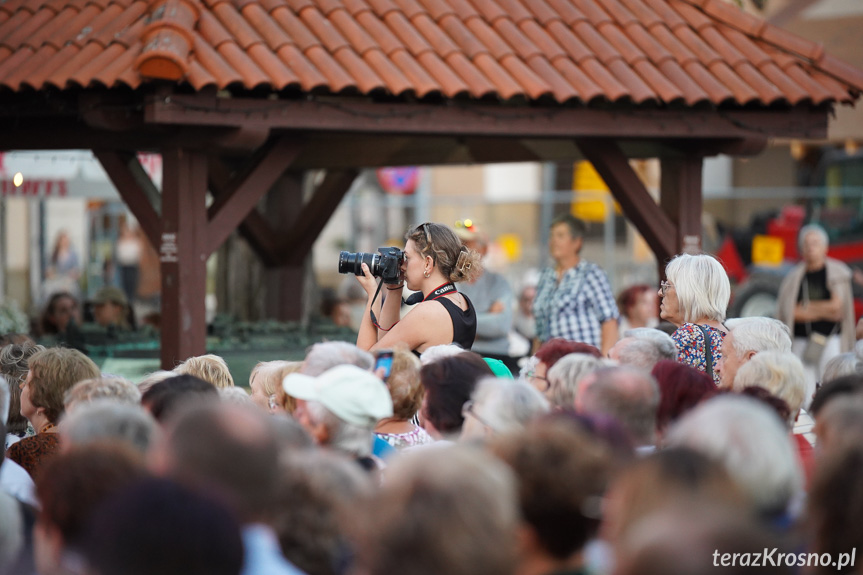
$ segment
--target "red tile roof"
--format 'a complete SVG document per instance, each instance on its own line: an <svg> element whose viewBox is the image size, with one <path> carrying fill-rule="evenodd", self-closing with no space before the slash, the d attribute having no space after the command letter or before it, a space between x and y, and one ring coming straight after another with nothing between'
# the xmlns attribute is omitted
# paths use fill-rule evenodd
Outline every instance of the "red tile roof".
<svg viewBox="0 0 863 575"><path fill-rule="evenodd" d="M139 86L155 80L170 80L196 88L390 95L401 97L489 98L571 102L620 101L638 104L791 105L854 101L863 89L863 73L823 52L822 47L768 24L721 0L155 0L6 0L0 4L0 89L20 91L54 88Z"/></svg>

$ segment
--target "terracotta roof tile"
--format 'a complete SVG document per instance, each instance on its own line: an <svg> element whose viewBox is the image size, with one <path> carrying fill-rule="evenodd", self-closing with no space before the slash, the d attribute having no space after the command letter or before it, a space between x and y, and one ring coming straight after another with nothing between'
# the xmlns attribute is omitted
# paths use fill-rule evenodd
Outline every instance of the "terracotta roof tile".
<svg viewBox="0 0 863 575"><path fill-rule="evenodd" d="M444 15L455 15L457 14L452 7L443 0L420 0L420 4L425 8L434 20L439 21Z"/></svg>
<svg viewBox="0 0 863 575"><path fill-rule="evenodd" d="M290 44L283 44L276 54L282 63L292 71L299 79L302 89L310 92L327 86L327 78L294 46ZM331 87L334 92L340 92L351 84L351 79L343 71L339 74L335 72L341 69L337 66L328 66L334 78L331 82Z"/></svg>
<svg viewBox="0 0 863 575"><path fill-rule="evenodd" d="M193 47L197 61L208 74L215 78L216 84L219 88L224 88L233 84L240 84L243 80L242 76L223 59L210 43L205 40L201 35L196 34Z"/></svg>
<svg viewBox="0 0 863 575"><path fill-rule="evenodd" d="M45 83L61 89L67 87L67 83L69 79L69 70L76 70L88 63L102 52L97 44L88 44L79 50L61 67L56 70L52 75L45 79Z"/></svg>
<svg viewBox="0 0 863 575"><path fill-rule="evenodd" d="M470 0L476 11L486 20L491 23L492 23L501 18L507 17L507 13L500 4L500 3L494 0Z"/></svg>
<svg viewBox="0 0 863 575"><path fill-rule="evenodd" d="M251 46L265 42L262 38L246 20L241 15L234 6L226 2L219 5L213 8L212 12L218 19L220 23L233 37L239 46L248 51Z"/></svg>
<svg viewBox="0 0 863 575"><path fill-rule="evenodd" d="M409 85L412 86L418 97L423 97L433 92L441 92L441 86L433 77L408 54L406 50L400 50L390 55L390 59L404 75Z"/></svg>
<svg viewBox="0 0 863 575"><path fill-rule="evenodd" d="M322 44L315 36L303 23L297 16L288 9L284 7L278 7L271 12L272 17L287 33L288 37L304 52L310 48Z"/></svg>
<svg viewBox="0 0 863 575"><path fill-rule="evenodd" d="M758 98L758 94L747 84L724 62L717 61L708 66L711 73L728 88L731 90L737 103L745 105Z"/></svg>
<svg viewBox="0 0 863 575"><path fill-rule="evenodd" d="M602 0L603 9L608 13L614 15L614 22L622 28L624 28L631 24L636 23L640 21L623 3L618 0Z"/></svg>
<svg viewBox="0 0 863 575"><path fill-rule="evenodd" d="M706 14L722 22L729 24L733 27L751 36L758 37L767 26L766 22L747 13L732 5L724 0L708 0L700 4Z"/></svg>
<svg viewBox="0 0 863 575"><path fill-rule="evenodd" d="M478 69L482 71L495 87L496 91L505 99L509 99L520 95L522 92L517 81L492 57L487 53L482 53L477 55L474 63ZM535 82L531 82L530 90L535 93L542 92L537 87Z"/></svg>
<svg viewBox="0 0 863 575"><path fill-rule="evenodd" d="M533 20L531 13L520 0L498 0L507 17L517 24L519 24L525 21ZM527 3L531 3L535 0L526 0Z"/></svg>
<svg viewBox="0 0 863 575"><path fill-rule="evenodd" d="M2 43L8 46L18 46L22 44L27 44L30 37L57 15L53 10L42 8L27 18L17 29L13 29L9 35L2 38Z"/></svg>
<svg viewBox="0 0 863 575"><path fill-rule="evenodd" d="M19 10L12 15L9 19L0 26L0 43L14 49L17 45L7 43L7 38L24 25L33 15L28 10Z"/></svg>
<svg viewBox="0 0 863 575"><path fill-rule="evenodd" d="M127 51L124 47L118 44L114 44L78 69L76 73L70 76L68 81L73 84L85 87L89 85L101 71L115 60L123 55Z"/></svg>
<svg viewBox="0 0 863 575"><path fill-rule="evenodd" d="M369 50L380 50L380 47L373 37L368 34L347 11L340 7L329 15L329 20L334 23L338 29L344 36L355 51L363 57Z"/></svg>
<svg viewBox="0 0 863 575"><path fill-rule="evenodd" d="M448 36L470 59L475 60L480 54L489 53L496 59L500 59L513 52L486 23L478 18L469 19L467 25L453 16L448 15L438 23L440 27ZM418 19L425 18L421 15Z"/></svg>
<svg viewBox="0 0 863 575"><path fill-rule="evenodd" d="M579 97L578 93L575 89L550 63L544 56L538 55L528 59L528 64L533 72L548 86L555 99L560 102L564 102Z"/></svg>
<svg viewBox="0 0 863 575"><path fill-rule="evenodd" d="M721 83L699 62L694 60L682 65L685 71L708 95L711 102L722 104L734 99L734 95L728 87Z"/></svg>
<svg viewBox="0 0 863 575"><path fill-rule="evenodd" d="M387 55L391 55L400 50L407 50L405 46L375 14L370 11L365 11L356 15L357 21L371 36L375 38L381 48Z"/></svg>
<svg viewBox="0 0 863 575"><path fill-rule="evenodd" d="M628 26L626 31L629 39L635 43L638 47L653 63L658 65L673 58L672 54L664 47L638 23L633 23Z"/></svg>
<svg viewBox="0 0 863 575"><path fill-rule="evenodd" d="M122 74L127 73L132 70L135 58L142 48L141 44L136 44L126 50L118 57L101 70L93 77L93 81L104 86L113 86L119 79ZM133 88L138 86L141 82L140 78L133 82L126 80L125 83ZM197 62L193 62L193 67L200 67Z"/></svg>
<svg viewBox="0 0 863 575"><path fill-rule="evenodd" d="M577 91L579 99L586 103L599 99L607 99L606 92L577 66L570 60L563 58L559 58L553 61L553 65L568 82Z"/></svg>
<svg viewBox="0 0 863 575"><path fill-rule="evenodd" d="M417 17L423 15L428 15L428 12L419 3L414 0L394 0L397 6L405 15L408 19L412 20Z"/></svg>
<svg viewBox="0 0 863 575"><path fill-rule="evenodd" d="M632 67L650 88L654 92L658 95L660 100L668 103L686 99L685 95L682 90L666 77L651 63L646 60L641 60Z"/></svg>
<svg viewBox="0 0 863 575"><path fill-rule="evenodd" d="M441 92L451 98L471 93L471 87L457 74L455 69L444 63L434 52L428 51L418 57L418 61L429 73L437 82L441 87ZM479 87L474 90L483 96L493 89L486 81L484 87Z"/></svg>
<svg viewBox="0 0 863 575"><path fill-rule="evenodd" d="M453 52L444 60L462 80L467 84L469 93L476 98L482 98L494 93L496 90L496 86L489 77L469 60L460 52Z"/></svg>
<svg viewBox="0 0 863 575"><path fill-rule="evenodd" d="M242 8L242 14L249 24L264 40L270 49L276 52L284 45L291 43L291 39L272 17L257 3L251 2Z"/></svg>
<svg viewBox="0 0 863 575"><path fill-rule="evenodd" d="M531 20L525 20L519 24L520 28L525 34L550 61L560 57L565 57L566 54L562 47L549 35L547 31L536 22Z"/></svg>
<svg viewBox="0 0 863 575"><path fill-rule="evenodd" d="M670 5L670 0L643 0L647 8L653 11L664 24L672 29L682 26L686 26L686 23L674 9Z"/></svg>
<svg viewBox="0 0 863 575"><path fill-rule="evenodd" d="M193 62L189 69L188 79L191 85L197 90L201 90L208 87L217 87L216 79L197 62Z"/></svg>
<svg viewBox="0 0 863 575"><path fill-rule="evenodd" d="M658 66L662 73L680 89L684 96L686 103L692 106L705 102L711 101L710 95L680 66L676 60L672 59L666 59Z"/></svg>
<svg viewBox="0 0 863 575"><path fill-rule="evenodd" d="M538 47L525 35L521 32L513 21L509 19L503 18L496 21L494 25L494 29L502 39L508 43L522 59L528 60L542 53Z"/></svg>
<svg viewBox="0 0 863 575"><path fill-rule="evenodd" d="M549 5L546 0L531 0L526 4L535 19L535 23L542 27L546 27L552 20L560 20L561 18L560 14ZM520 27L526 23L532 20L528 20L524 21L520 21L519 23Z"/></svg>
<svg viewBox="0 0 863 575"><path fill-rule="evenodd" d="M34 64L38 65L43 63L53 56L53 52L51 48L44 49L34 54L31 48L24 48L3 59L0 63L0 75L5 78L5 83L14 90L19 88L22 80L26 79Z"/></svg>
<svg viewBox="0 0 863 575"><path fill-rule="evenodd" d="M42 86L46 79L58 69L62 67L78 53L78 48L72 44L67 44L57 51L38 68L29 68L26 77L26 81L20 82L23 87L25 85L36 89ZM43 49L53 50L53 47L44 47ZM13 78L13 82L17 79Z"/></svg>
<svg viewBox="0 0 863 575"><path fill-rule="evenodd" d="M606 22L612 22L612 20L608 13L594 0L573 0L573 2L578 9L583 13L588 20L596 26L598 26Z"/></svg>
<svg viewBox="0 0 863 575"><path fill-rule="evenodd" d="M807 92L786 74L773 62L768 62L759 67L761 72L782 94L785 99L792 105L796 105L808 97Z"/></svg>
<svg viewBox="0 0 863 575"><path fill-rule="evenodd" d="M139 21L142 27L144 23L142 17L145 15L147 7L145 3L134 3L124 10L114 19L93 35L93 40L106 48L110 43L116 41L133 25Z"/></svg>
<svg viewBox="0 0 863 575"><path fill-rule="evenodd" d="M135 87L158 78L186 84L198 90L208 87L316 92L457 97L595 102L671 103L753 106L816 104L852 101L863 91L863 72L825 54L822 47L761 21L722 0L0 0L0 87L10 90L124 85Z"/></svg>
<svg viewBox="0 0 863 575"><path fill-rule="evenodd" d="M339 32L330 20L325 17L321 12L314 8L306 8L299 12L300 18L303 22L315 35L323 46L330 52L335 55L339 51L349 45L347 41Z"/></svg>
<svg viewBox="0 0 863 575"><path fill-rule="evenodd" d="M462 52L456 44L429 18L427 14L423 13L410 21L428 42L432 49L444 59L448 58L453 52L460 52L465 54L469 59L474 55ZM396 29L396 33L407 43L405 32L409 36L410 32L403 29ZM474 46L478 45L479 41L476 41Z"/></svg>
<svg viewBox="0 0 863 575"><path fill-rule="evenodd" d="M392 0L367 0L369 4L378 16L384 17L390 13L400 10Z"/></svg>
<svg viewBox="0 0 863 575"><path fill-rule="evenodd" d="M650 29L654 25L662 23L661 18L647 5L641 0L620 0L624 7L632 13L636 20L646 28Z"/></svg>
<svg viewBox="0 0 863 575"><path fill-rule="evenodd" d="M620 28L613 24L605 24L600 27L599 31L604 38L623 59L631 65L646 59L645 55L625 34Z"/></svg>

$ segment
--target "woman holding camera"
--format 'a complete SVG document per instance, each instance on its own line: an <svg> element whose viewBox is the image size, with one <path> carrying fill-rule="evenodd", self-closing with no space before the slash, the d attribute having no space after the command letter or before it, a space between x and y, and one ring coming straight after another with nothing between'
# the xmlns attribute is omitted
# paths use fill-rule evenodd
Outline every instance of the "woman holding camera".
<svg viewBox="0 0 863 575"><path fill-rule="evenodd" d="M367 264L362 264L363 276L356 276L369 297L357 340L357 347L369 351L392 348L399 344L404 344L417 354L431 346L454 343L469 351L474 341L476 330L476 312L469 299L455 288L455 282L472 279L479 271L480 254L465 247L450 227L441 224L425 223L410 230L406 235L406 241L398 284L384 284L383 304L374 299L379 287ZM419 293L409 298L407 303L418 303L400 320L403 287Z"/></svg>

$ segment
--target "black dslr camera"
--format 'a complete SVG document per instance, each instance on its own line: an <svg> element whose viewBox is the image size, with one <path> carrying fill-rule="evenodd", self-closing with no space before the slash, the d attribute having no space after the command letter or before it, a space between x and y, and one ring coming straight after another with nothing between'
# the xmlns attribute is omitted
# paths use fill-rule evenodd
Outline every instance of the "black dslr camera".
<svg viewBox="0 0 863 575"><path fill-rule="evenodd" d="M358 276L363 275L362 263L366 263L373 276L382 278L383 282L389 284L400 284L400 268L404 258L404 252L396 247L383 247L378 249L378 253L353 253L344 251L340 252L338 272L342 274L352 273Z"/></svg>

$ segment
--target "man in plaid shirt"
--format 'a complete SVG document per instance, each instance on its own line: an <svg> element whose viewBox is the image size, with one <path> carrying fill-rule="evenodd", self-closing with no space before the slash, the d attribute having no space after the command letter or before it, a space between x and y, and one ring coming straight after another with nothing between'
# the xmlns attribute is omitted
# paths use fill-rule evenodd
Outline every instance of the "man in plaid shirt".
<svg viewBox="0 0 863 575"><path fill-rule="evenodd" d="M580 255L585 229L584 223L568 214L556 217L552 222L549 243L550 254L556 263L556 267L547 269L541 274L533 307L539 341L544 342L552 338L560 338L587 343L598 347L604 356L618 339L618 321L619 313L606 274L598 265L580 259Z"/></svg>

